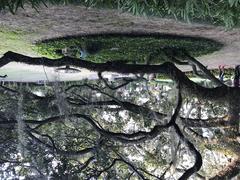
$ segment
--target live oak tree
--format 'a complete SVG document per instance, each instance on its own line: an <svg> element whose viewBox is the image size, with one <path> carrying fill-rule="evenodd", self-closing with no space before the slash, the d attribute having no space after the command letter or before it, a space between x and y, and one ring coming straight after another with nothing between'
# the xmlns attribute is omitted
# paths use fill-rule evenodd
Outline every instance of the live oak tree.
<svg viewBox="0 0 240 180"><path fill-rule="evenodd" d="M169 49L161 49L168 58L168 62L156 65L151 65L151 55L146 64L127 64L121 61L102 63L93 63L69 57L65 57L55 60L44 58L34 58L8 51L0 60L0 67L14 61L34 65L42 65L50 67L72 66L98 72L99 80L86 80L81 82L64 84L59 82L42 87L22 84L14 85L1 84L0 127L1 131L0 142L0 174L2 179L10 177L23 177L31 179L48 176L54 179L95 179L99 178L112 179L177 179L200 178L221 179L233 177L239 173L240 160L237 155L240 151L239 142L239 113L240 91L238 87L229 87L218 80L200 63L183 50ZM164 16L172 16L183 18L188 21L197 19L210 21L214 23L224 23L226 27L233 27L239 20L239 0L219 1L194 1L190 0L180 1L176 4L171 1L143 1L139 3L135 0L129 1L119 0L117 8L137 14L150 14ZM226 155L230 154L225 167L210 175L204 170L203 160L207 158L205 150L220 150L224 146ZM76 1L54 0L2 0L0 4L0 10L8 9L13 13L27 4L38 10L41 4L56 3L75 3ZM211 86L203 86L190 80L175 64L192 66L195 75L210 80ZM145 77L150 74L157 74L166 76L173 80L174 84L170 89ZM108 3L107 7L116 7L115 1L98 1L77 1L89 6L102 6ZM105 80L104 72L115 72L123 74L131 74L131 76L112 81ZM208 129L208 136L204 134Z"/></svg>
<svg viewBox="0 0 240 180"><path fill-rule="evenodd" d="M168 57L168 62L161 64L151 64L151 59L145 64L128 64L121 61L113 61L105 63L94 63L66 56L62 58L53 60L44 57L34 58L8 51L0 60L1 67L13 61L33 65L41 65L49 67L56 67L69 66L77 68L85 68L98 73L98 80L85 80L74 83L65 83L58 82L41 87L36 87L32 85L0 85L1 102L0 126L2 133L0 141L1 154L0 158L2 177L17 176L24 176L30 178L49 176L56 179L98 179L172 179L205 178L220 179L233 177L239 173L239 164L238 153L240 149L238 140L239 132L239 105L240 91L239 87L230 87L222 83L204 66L182 49L164 48L160 51ZM221 149L221 146L225 148L226 154L231 154L225 166L211 175L204 173L203 159L207 156L203 153L207 150ZM189 79L175 64L192 66L195 74L210 81L210 85L204 86ZM153 73L170 78L173 82L173 86L163 85L146 77ZM104 78L106 72L112 72L129 75L113 81ZM209 132L206 137L205 131Z"/></svg>

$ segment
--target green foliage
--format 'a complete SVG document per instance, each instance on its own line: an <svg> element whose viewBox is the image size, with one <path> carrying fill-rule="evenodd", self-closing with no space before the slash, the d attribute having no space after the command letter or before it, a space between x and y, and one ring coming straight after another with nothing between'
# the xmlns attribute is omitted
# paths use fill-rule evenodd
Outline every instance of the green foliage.
<svg viewBox="0 0 240 180"><path fill-rule="evenodd" d="M221 44L210 40L205 39L187 38L171 36L142 36L133 37L121 35L118 36L107 35L103 36L88 36L75 38L54 40L40 43L36 45L36 51L42 55L52 58L58 58L62 56L56 53L56 51L72 46L77 47L82 47L87 45L85 44L99 44L101 50L96 54L91 54L86 57L86 60L97 62L103 62L115 60L123 60L128 62L133 61L140 63L144 63L151 53L162 54L158 52L163 48L181 48L185 49L190 52L194 56L199 56L205 54L210 53L217 50L221 48ZM164 59L163 55L158 55L160 56L155 57L151 63L157 63L162 62L162 59ZM74 56L76 57L79 53L76 51Z"/></svg>
<svg viewBox="0 0 240 180"><path fill-rule="evenodd" d="M3 10L8 10L12 13L15 14L16 12L19 8L23 8L24 10L24 5L30 5L35 9L37 10L38 9L43 5L47 7L47 4L61 4L74 3L74 0L1 0L0 3L0 11Z"/></svg>
<svg viewBox="0 0 240 180"><path fill-rule="evenodd" d="M96 6L100 7L106 5L106 4L110 5L109 7L117 8L137 15L153 15L163 17L167 16L168 17L173 17L182 19L189 22L189 21L194 20L208 21L214 24L224 24L228 29L238 24L240 12L239 8L240 4L240 0L217 0L219 1L213 0L183 0L179 1L163 0L155 1L157 0L118 0L118 3L114 3L116 2L111 0L96 1L98 0L92 1L85 0L88 4L84 4L86 5L91 4L91 6Z"/></svg>
<svg viewBox="0 0 240 180"><path fill-rule="evenodd" d="M108 8L113 8L132 13L136 15L151 15L163 17L173 17L182 19L186 21L196 20L207 21L214 24L220 24L224 25L228 28L238 25L240 12L240 0L183 0L179 1L163 0L118 0L117 1L111 0L33 0L2 0L0 3L0 10L4 10L6 9L14 13L16 12L19 7L24 8L24 4L30 4L34 9L39 9L41 5L54 4L67 4L71 3L84 5L89 7Z"/></svg>

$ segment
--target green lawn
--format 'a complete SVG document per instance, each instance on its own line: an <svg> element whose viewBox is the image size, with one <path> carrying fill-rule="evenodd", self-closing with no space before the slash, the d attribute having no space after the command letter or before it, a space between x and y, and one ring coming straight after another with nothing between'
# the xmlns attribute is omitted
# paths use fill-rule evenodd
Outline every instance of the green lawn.
<svg viewBox="0 0 240 180"><path fill-rule="evenodd" d="M32 43L29 41L28 41L26 37L30 34L29 33L18 30L9 30L4 28L0 28L0 56L8 51L12 51L28 55L33 55L37 53L35 52L34 52Z"/></svg>
<svg viewBox="0 0 240 180"><path fill-rule="evenodd" d="M160 55L155 57L154 61L158 63L164 59L164 55L160 49L165 48L171 47L176 48L183 48L190 52L190 54L196 57L213 52L219 50L222 46L221 44L211 40L200 38L180 37L176 36L162 35L153 35L149 36L145 35L135 35L133 36L128 34L114 35L111 34L107 35L93 35L71 38L59 39L42 42L38 43L35 48L36 51L43 56L51 58L58 58L62 56L57 51L65 48L74 49L80 49L81 46L83 49L92 45L98 45L99 52L95 54L90 54L84 59L96 62L103 62L115 60L135 61L139 63L143 63L148 56L152 53L156 53ZM75 50L71 56L80 57L80 50Z"/></svg>
<svg viewBox="0 0 240 180"><path fill-rule="evenodd" d="M189 51L191 55L195 56L199 56L213 52L219 50L222 46L221 44L211 40L202 38L181 37L177 36L164 35L160 34L148 35L116 34L94 35L90 35L72 38L67 38L51 40L43 42L40 42L34 45L28 40L31 33L26 32L18 30L8 30L4 28L0 28L0 54L4 54L8 51L12 51L27 55L34 56L36 55L41 56L45 56L51 58L58 58L62 56L55 52L64 48L73 46L79 50L79 47L86 48L90 46L97 45L99 50L97 54L88 54L85 59L90 61L99 62L103 62L115 60L134 61L138 63L144 63L146 58L148 58L151 53L160 54L154 57L153 62L158 63L163 61L165 57L163 53L159 49L168 47L179 48L183 48ZM80 57L80 51L78 50L74 52L74 57Z"/></svg>

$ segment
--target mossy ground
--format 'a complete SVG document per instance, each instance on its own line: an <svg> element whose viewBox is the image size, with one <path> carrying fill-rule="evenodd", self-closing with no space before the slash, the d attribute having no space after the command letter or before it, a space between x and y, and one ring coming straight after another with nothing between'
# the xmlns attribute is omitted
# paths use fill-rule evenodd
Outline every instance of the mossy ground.
<svg viewBox="0 0 240 180"><path fill-rule="evenodd" d="M78 47L82 47L87 44L95 43L100 44L100 51L96 54L87 56L86 59L87 60L95 62L103 62L115 60L123 60L129 62L133 61L139 63L144 63L146 58L152 53L158 51L162 48L170 47L171 48L181 48L185 49L190 52L191 55L195 57L214 52L220 49L222 45L216 42L206 39L186 38L182 37L156 36L136 36L134 37L122 35L116 36L106 35L104 36L101 35L97 36L88 36L72 38L62 39L53 40L45 42L41 42L36 45L36 51L43 56L51 58L58 58L62 56L56 53L56 49L57 50L72 46ZM157 55L155 62L157 61L157 63L163 59Z"/></svg>
<svg viewBox="0 0 240 180"><path fill-rule="evenodd" d="M26 36L30 35L29 34L29 33L19 30L11 30L1 27L0 30L0 53L1 55L7 52L7 51L11 51L20 53L28 55L36 54L35 53L33 49L33 46L31 42L27 40Z"/></svg>

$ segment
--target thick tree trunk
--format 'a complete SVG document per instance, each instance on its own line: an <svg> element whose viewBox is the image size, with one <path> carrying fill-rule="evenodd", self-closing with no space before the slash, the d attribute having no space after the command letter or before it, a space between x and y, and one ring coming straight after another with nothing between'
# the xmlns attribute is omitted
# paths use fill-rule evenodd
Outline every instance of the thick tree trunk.
<svg viewBox="0 0 240 180"><path fill-rule="evenodd" d="M240 96L240 89L229 87L224 85L214 88L206 88L199 85L190 80L187 76L172 63L168 62L164 63L160 65L146 65L126 64L122 62L93 63L93 62L84 61L80 59L68 57L64 57L59 59L54 60L42 57L36 58L26 56L9 51L9 52L5 53L3 57L0 58L0 67L1 67L13 61L33 65L42 65L50 67L57 67L69 65L87 69L91 71L100 72L115 72L125 74L132 74L130 73L137 74L145 73L147 74L158 73L166 75L174 81L178 83L183 92L189 95L195 95L201 98L217 101L225 102L226 98L230 95L232 91L238 91L237 96Z"/></svg>

